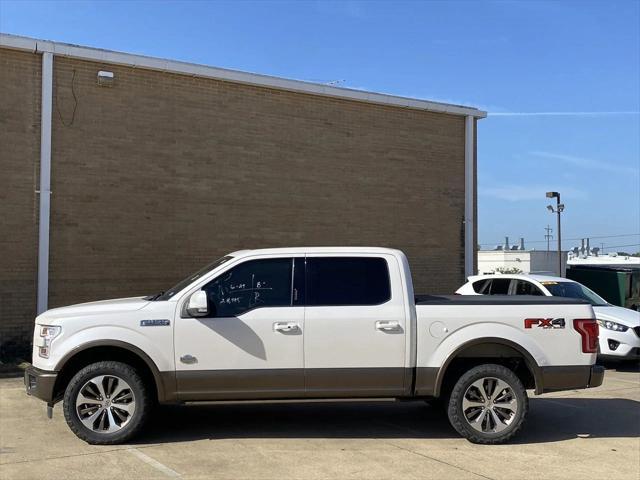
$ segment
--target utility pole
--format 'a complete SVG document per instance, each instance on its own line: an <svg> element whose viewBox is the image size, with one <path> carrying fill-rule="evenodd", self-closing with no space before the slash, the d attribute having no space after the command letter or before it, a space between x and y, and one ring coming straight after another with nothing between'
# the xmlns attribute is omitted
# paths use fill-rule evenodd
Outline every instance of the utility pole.
<svg viewBox="0 0 640 480"><path fill-rule="evenodd" d="M546 233L544 237L547 241L547 252L551 251L550 250L550 241L553 237L554 236L550 233L554 230L548 225L547 226L545 229Z"/></svg>
<svg viewBox="0 0 640 480"><path fill-rule="evenodd" d="M562 276L562 257L561 234L561 214L564 209L564 204L560 203L560 192L547 192L546 195L547 198L556 198L556 205L555 209L552 205L548 205L547 208L550 212L557 214L557 231L558 253L558 276Z"/></svg>

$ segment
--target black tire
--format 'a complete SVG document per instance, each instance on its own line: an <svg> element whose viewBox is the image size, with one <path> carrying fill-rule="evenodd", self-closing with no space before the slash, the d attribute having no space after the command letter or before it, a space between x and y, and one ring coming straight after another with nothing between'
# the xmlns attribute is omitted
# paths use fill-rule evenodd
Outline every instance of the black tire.
<svg viewBox="0 0 640 480"><path fill-rule="evenodd" d="M66 422L72 431L81 439L91 444L104 445L110 445L123 443L130 439L140 431L148 417L152 406L148 387L134 368L127 364L114 361L101 361L87 366L80 370L70 381L65 391L63 409ZM128 387L110 399L108 392L105 397L99 396L91 397L91 408L83 408L84 404L76 409L76 401L82 389L85 399L89 393L99 392L92 380L106 375L101 384L105 393L110 386L113 392L120 385ZM84 413L78 409L86 411L84 421L93 425L93 429L87 426L79 416ZM119 407L134 409L131 414ZM108 431L110 427L115 431ZM95 417L93 423L91 417ZM132 403L132 407L127 406Z"/></svg>
<svg viewBox="0 0 640 480"><path fill-rule="evenodd" d="M472 443L483 444L499 444L507 442L519 432L525 421L529 407L527 394L522 383L512 370L498 364L483 364L469 370L460 377L452 389L449 399L447 411L451 424L458 433ZM463 401L467 407L466 414L463 410ZM501 388L505 383L508 388ZM482 386L482 393L478 385Z"/></svg>

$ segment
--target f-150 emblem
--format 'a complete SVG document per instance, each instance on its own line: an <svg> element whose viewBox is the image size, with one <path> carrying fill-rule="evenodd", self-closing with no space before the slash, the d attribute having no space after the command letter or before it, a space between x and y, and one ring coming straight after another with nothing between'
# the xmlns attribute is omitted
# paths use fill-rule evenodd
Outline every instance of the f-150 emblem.
<svg viewBox="0 0 640 480"><path fill-rule="evenodd" d="M140 325L141 327L150 326L169 326L170 324L170 320L166 319L145 319L147 320L142 320L140 321Z"/></svg>
<svg viewBox="0 0 640 480"><path fill-rule="evenodd" d="M525 329L531 329L535 325L540 328L549 329L564 329L566 323L564 318L529 318L524 320L524 325Z"/></svg>

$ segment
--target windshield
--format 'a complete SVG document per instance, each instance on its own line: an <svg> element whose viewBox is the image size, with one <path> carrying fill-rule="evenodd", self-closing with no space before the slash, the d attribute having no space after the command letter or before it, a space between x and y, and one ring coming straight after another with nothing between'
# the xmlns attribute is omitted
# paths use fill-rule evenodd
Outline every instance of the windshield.
<svg viewBox="0 0 640 480"><path fill-rule="evenodd" d="M578 298L586 300L591 303L592 306L607 306L608 302L586 287L576 282L565 282L546 281L541 282L549 291L554 296L574 298Z"/></svg>
<svg viewBox="0 0 640 480"><path fill-rule="evenodd" d="M215 261L184 279L168 290L157 295L149 297L150 300L167 300L174 296L177 293L185 288L196 280L234 257L226 256Z"/></svg>

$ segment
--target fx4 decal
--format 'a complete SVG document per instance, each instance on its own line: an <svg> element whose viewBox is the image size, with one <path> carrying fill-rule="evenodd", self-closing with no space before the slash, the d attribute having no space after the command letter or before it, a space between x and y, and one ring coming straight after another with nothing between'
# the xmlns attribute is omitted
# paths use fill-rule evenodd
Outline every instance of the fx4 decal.
<svg viewBox="0 0 640 480"><path fill-rule="evenodd" d="M564 329L566 323L564 318L528 318L524 320L524 325L525 329L531 329L534 325L540 328L549 329Z"/></svg>

